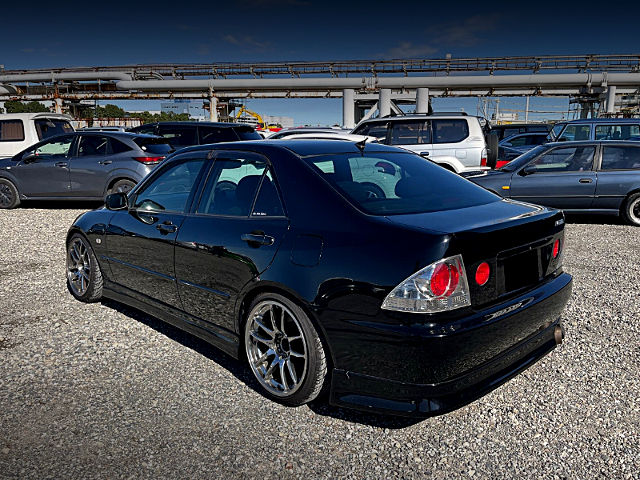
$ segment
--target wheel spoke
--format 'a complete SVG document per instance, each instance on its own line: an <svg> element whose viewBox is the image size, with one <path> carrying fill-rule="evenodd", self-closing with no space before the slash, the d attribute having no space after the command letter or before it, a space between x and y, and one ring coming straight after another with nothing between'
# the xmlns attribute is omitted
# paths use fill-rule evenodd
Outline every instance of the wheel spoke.
<svg viewBox="0 0 640 480"><path fill-rule="evenodd" d="M267 360L269 356L275 354L275 352L271 349L269 349L258 359L253 363L256 368L262 364Z"/></svg>
<svg viewBox="0 0 640 480"><path fill-rule="evenodd" d="M292 350L288 353L290 353L290 356L298 358L305 358L305 355Z"/></svg>
<svg viewBox="0 0 640 480"><path fill-rule="evenodd" d="M278 357L276 356L269 367L266 371L264 375L265 380L270 380L272 377L273 372L276 366L278 366Z"/></svg>
<svg viewBox="0 0 640 480"><path fill-rule="evenodd" d="M77 243L74 243L72 247L78 262L80 262L81 258L82 258L80 252L79 252Z"/></svg>
<svg viewBox="0 0 640 480"><path fill-rule="evenodd" d="M270 319L274 332L277 332L278 330L277 324L276 323L275 316L274 312L273 305L270 305L269 308Z"/></svg>
<svg viewBox="0 0 640 480"><path fill-rule="evenodd" d="M282 333L282 334L286 336L284 325L285 319L285 313L284 309L281 309L280 322L280 330Z"/></svg>
<svg viewBox="0 0 640 480"><path fill-rule="evenodd" d="M273 339L275 336L275 332L264 325L264 324L261 320L265 317L261 317L260 321L256 316L253 321L264 331Z"/></svg>
<svg viewBox="0 0 640 480"><path fill-rule="evenodd" d="M270 347L272 342L271 341L270 339L266 339L257 334L257 332L256 331L252 331L250 334L251 337L257 341L260 342L265 345Z"/></svg>
<svg viewBox="0 0 640 480"><path fill-rule="evenodd" d="M287 359L286 362L289 373L293 382L294 387L298 382L297 374L296 376L295 370L290 359Z"/></svg>
<svg viewBox="0 0 640 480"><path fill-rule="evenodd" d="M284 362L281 361L279 364L279 368L280 372L281 382L284 392L288 392L289 389L287 383L285 376L285 367Z"/></svg>

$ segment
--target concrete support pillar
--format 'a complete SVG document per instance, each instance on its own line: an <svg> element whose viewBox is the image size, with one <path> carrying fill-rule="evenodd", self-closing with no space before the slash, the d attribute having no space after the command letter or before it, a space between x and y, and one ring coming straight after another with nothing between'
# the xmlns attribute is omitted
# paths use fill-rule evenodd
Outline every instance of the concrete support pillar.
<svg viewBox="0 0 640 480"><path fill-rule="evenodd" d="M55 113L61 114L63 113L62 108L62 106L63 102L61 98L55 98L54 101L54 109Z"/></svg>
<svg viewBox="0 0 640 480"><path fill-rule="evenodd" d="M428 114L429 110L429 88L417 88L416 99L416 113L421 114Z"/></svg>
<svg viewBox="0 0 640 480"><path fill-rule="evenodd" d="M606 108L606 112L609 113L613 113L615 109L615 104L616 86L610 85L609 84L607 91Z"/></svg>
<svg viewBox="0 0 640 480"><path fill-rule="evenodd" d="M378 106L379 112L379 117L384 117L390 115L391 111L391 89L380 89L379 96L379 102Z"/></svg>
<svg viewBox="0 0 640 480"><path fill-rule="evenodd" d="M218 122L217 105L217 99L214 95L210 95L209 101L210 100L209 106L210 110L210 121L213 122Z"/></svg>
<svg viewBox="0 0 640 480"><path fill-rule="evenodd" d="M342 127L351 129L355 127L355 91L352 89L343 89L343 116Z"/></svg>

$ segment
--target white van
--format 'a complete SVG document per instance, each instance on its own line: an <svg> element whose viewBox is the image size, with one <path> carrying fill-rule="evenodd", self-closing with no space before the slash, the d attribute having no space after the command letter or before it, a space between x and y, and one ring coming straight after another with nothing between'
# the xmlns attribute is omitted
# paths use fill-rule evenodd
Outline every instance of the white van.
<svg viewBox="0 0 640 480"><path fill-rule="evenodd" d="M49 113L19 113L17 114L0 114L0 158L10 157L32 145L44 139L60 134L73 132L74 129L71 123L72 119L69 115Z"/></svg>
<svg viewBox="0 0 640 480"><path fill-rule="evenodd" d="M415 152L452 171L457 173L487 169L487 156L488 152L483 131L477 117L463 115L406 115L408 116L388 117L362 121L352 132L354 134L378 137L378 142L395 146Z"/></svg>

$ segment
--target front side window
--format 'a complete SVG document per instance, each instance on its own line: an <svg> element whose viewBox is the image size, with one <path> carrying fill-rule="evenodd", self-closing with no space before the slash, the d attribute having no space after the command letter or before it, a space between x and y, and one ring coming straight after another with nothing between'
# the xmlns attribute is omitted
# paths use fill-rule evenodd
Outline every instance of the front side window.
<svg viewBox="0 0 640 480"><path fill-rule="evenodd" d="M18 141L22 141L25 139L23 122L20 120L2 120L0 123L0 141L3 142Z"/></svg>
<svg viewBox="0 0 640 480"><path fill-rule="evenodd" d="M576 147L561 147L553 149L530 163L536 166L538 172L546 173L551 172L562 172L591 171L595 152L595 147L591 146L578 146Z"/></svg>
<svg viewBox="0 0 640 480"><path fill-rule="evenodd" d="M387 215L424 213L470 207L501 201L499 197L476 185L414 154L408 153L376 153L363 155L343 154L314 156L303 159L315 169L314 170L340 194L359 210L370 215ZM328 163L334 165L330 169Z"/></svg>
<svg viewBox="0 0 640 480"><path fill-rule="evenodd" d="M74 132L73 128L69 122L65 120L49 119L38 119L34 122L39 139L42 140L61 134Z"/></svg>
<svg viewBox="0 0 640 480"><path fill-rule="evenodd" d="M89 156L100 155L102 156L107 155L108 137L90 136L86 136L81 138L79 145L78 152L78 156Z"/></svg>
<svg viewBox="0 0 640 480"><path fill-rule="evenodd" d="M605 146L603 150L601 171L602 170L640 169L640 147L628 146Z"/></svg>
<svg viewBox="0 0 640 480"><path fill-rule="evenodd" d="M560 141L574 141L589 140L590 130L590 125L567 125L566 127L557 140Z"/></svg>
<svg viewBox="0 0 640 480"><path fill-rule="evenodd" d="M64 157L68 156L74 137L72 136L61 136L53 140L45 143L33 148L26 152L24 156L28 156L32 154L39 156L57 156Z"/></svg>
<svg viewBox="0 0 640 480"><path fill-rule="evenodd" d="M377 138L379 143L385 143L387 138L388 122L374 122L368 123L361 126L356 130L352 133L359 135L370 136Z"/></svg>
<svg viewBox="0 0 640 480"><path fill-rule="evenodd" d="M183 162L174 164L164 169L142 188L136 195L134 207L141 210L171 212L184 212L189 197L204 163L204 159L191 159Z"/></svg>
<svg viewBox="0 0 640 480"><path fill-rule="evenodd" d="M431 143L429 124L425 121L421 121L419 122L395 122L392 124L391 145L407 145Z"/></svg>
<svg viewBox="0 0 640 480"><path fill-rule="evenodd" d="M205 214L248 217L250 215L255 197L262 180L267 164L266 160L260 155L248 152L228 152L220 151L216 158L205 187L197 212Z"/></svg>
<svg viewBox="0 0 640 480"><path fill-rule="evenodd" d="M454 143L460 142L469 136L469 128L466 120L461 119L459 120L432 120L433 139L433 143L437 144Z"/></svg>
<svg viewBox="0 0 640 480"><path fill-rule="evenodd" d="M595 130L596 140L627 140L630 138L640 136L640 125L619 125L596 125Z"/></svg>

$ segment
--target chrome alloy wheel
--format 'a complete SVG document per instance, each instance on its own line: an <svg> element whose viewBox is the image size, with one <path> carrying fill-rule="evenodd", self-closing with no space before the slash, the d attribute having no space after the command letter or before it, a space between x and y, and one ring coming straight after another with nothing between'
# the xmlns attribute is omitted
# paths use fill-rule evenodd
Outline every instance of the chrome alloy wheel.
<svg viewBox="0 0 640 480"><path fill-rule="evenodd" d="M631 221L636 224L640 225L640 197L636 197L631 203L628 208L628 214Z"/></svg>
<svg viewBox="0 0 640 480"><path fill-rule="evenodd" d="M67 276L70 286L76 295L80 297L86 293L90 285L91 271L91 264L89 259L89 255L87 247L81 238L74 238L68 247L67 258Z"/></svg>
<svg viewBox="0 0 640 480"><path fill-rule="evenodd" d="M300 322L290 310L282 304L274 300L265 300L254 307L248 316L245 334L246 350L251 369L256 377L269 393L281 397L287 397L294 394L304 382L308 361L307 343Z"/></svg>
<svg viewBox="0 0 640 480"><path fill-rule="evenodd" d="M8 185L4 184L0 184L0 205L7 207L13 203L14 198L13 193L11 189Z"/></svg>

